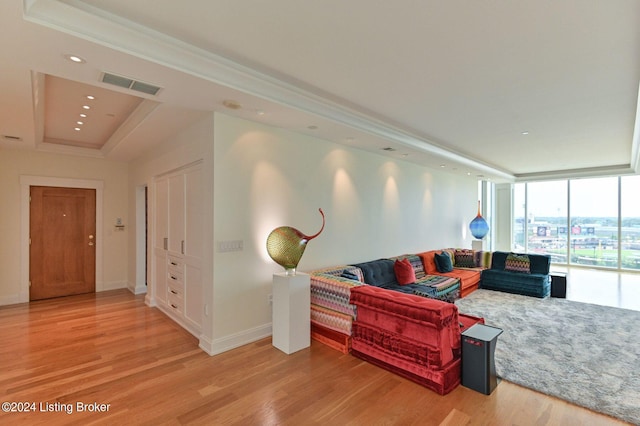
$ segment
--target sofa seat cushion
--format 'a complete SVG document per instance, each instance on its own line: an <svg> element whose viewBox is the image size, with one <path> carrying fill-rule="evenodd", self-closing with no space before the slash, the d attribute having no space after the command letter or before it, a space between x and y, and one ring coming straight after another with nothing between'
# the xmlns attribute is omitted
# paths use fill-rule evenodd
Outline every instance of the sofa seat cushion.
<svg viewBox="0 0 640 426"><path fill-rule="evenodd" d="M491 269L487 269L482 272L480 284L480 288L530 296L542 298L549 296L551 280L550 275L544 274L526 274L501 270Z"/></svg>

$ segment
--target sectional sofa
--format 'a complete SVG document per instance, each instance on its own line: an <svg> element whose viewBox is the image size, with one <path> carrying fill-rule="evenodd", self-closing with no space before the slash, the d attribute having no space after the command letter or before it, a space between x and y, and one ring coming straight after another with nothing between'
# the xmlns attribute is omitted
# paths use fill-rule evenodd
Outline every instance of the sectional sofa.
<svg viewBox="0 0 640 426"><path fill-rule="evenodd" d="M419 383L441 394L449 392L460 383L460 332L484 319L460 314L452 302L459 297L461 280L454 276L426 274L423 259L420 255L412 254L351 265L343 265L310 272L311 278L311 333L313 338L345 353L350 352L354 355L395 372ZM399 263L411 274L408 282L404 278L399 281Z"/></svg>
<svg viewBox="0 0 640 426"><path fill-rule="evenodd" d="M310 272L311 280L311 337L345 353L349 353L417 382L441 394L447 394L460 383L461 344L460 333L473 324L484 323L484 319L459 313L455 304L449 302L468 295L478 288L482 288L539 297L548 297L550 288L550 256L501 252L484 252L462 249L442 249L349 265L342 265ZM451 263L445 272L440 263L444 257Z"/></svg>

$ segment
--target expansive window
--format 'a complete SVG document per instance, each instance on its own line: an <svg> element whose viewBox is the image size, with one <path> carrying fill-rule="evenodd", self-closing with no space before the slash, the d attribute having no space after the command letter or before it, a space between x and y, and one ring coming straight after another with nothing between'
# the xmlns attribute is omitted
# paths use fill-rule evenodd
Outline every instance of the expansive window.
<svg viewBox="0 0 640 426"><path fill-rule="evenodd" d="M640 270L640 200L636 194L640 185L640 176L629 176L536 182L514 185L513 208L513 235L512 246L514 250L550 254L554 263Z"/></svg>
<svg viewBox="0 0 640 426"><path fill-rule="evenodd" d="M525 209L526 205L525 201L526 195L526 184L519 183L514 185L513 200L513 230L512 235L513 239L511 245L513 249L518 252L522 252L526 250L525 240L527 233L527 228L526 211Z"/></svg>
<svg viewBox="0 0 640 426"><path fill-rule="evenodd" d="M571 223L570 232L570 263L574 264L610 267L618 267L618 178L614 177L606 178L570 180L570 219Z"/></svg>
<svg viewBox="0 0 640 426"><path fill-rule="evenodd" d="M640 199L638 196L638 188L640 188L640 176L627 176L621 178L621 226L620 230L621 262L623 268L640 270Z"/></svg>
<svg viewBox="0 0 640 426"><path fill-rule="evenodd" d="M528 240L528 251L531 252L551 254L554 262L566 262L567 232L567 181L551 181L531 183L527 185L527 192Z"/></svg>

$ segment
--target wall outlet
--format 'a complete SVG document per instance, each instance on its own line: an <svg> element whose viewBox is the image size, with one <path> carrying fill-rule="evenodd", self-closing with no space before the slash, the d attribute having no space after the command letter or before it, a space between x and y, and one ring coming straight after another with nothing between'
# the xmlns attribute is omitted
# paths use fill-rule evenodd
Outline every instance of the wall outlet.
<svg viewBox="0 0 640 426"><path fill-rule="evenodd" d="M273 303L273 296L272 294L268 294L268 302L271 306Z"/></svg>

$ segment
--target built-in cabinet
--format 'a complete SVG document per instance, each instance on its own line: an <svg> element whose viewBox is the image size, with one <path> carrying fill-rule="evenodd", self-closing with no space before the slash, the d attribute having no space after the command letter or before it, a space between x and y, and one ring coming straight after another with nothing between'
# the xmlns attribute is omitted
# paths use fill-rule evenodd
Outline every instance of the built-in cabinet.
<svg viewBox="0 0 640 426"><path fill-rule="evenodd" d="M154 196L153 211L154 215L153 248L154 294L156 305L174 320L193 334L199 336L201 329L204 306L202 294L202 274L203 240L202 236L203 222L203 193L202 170L199 163L156 177L154 184Z"/></svg>

